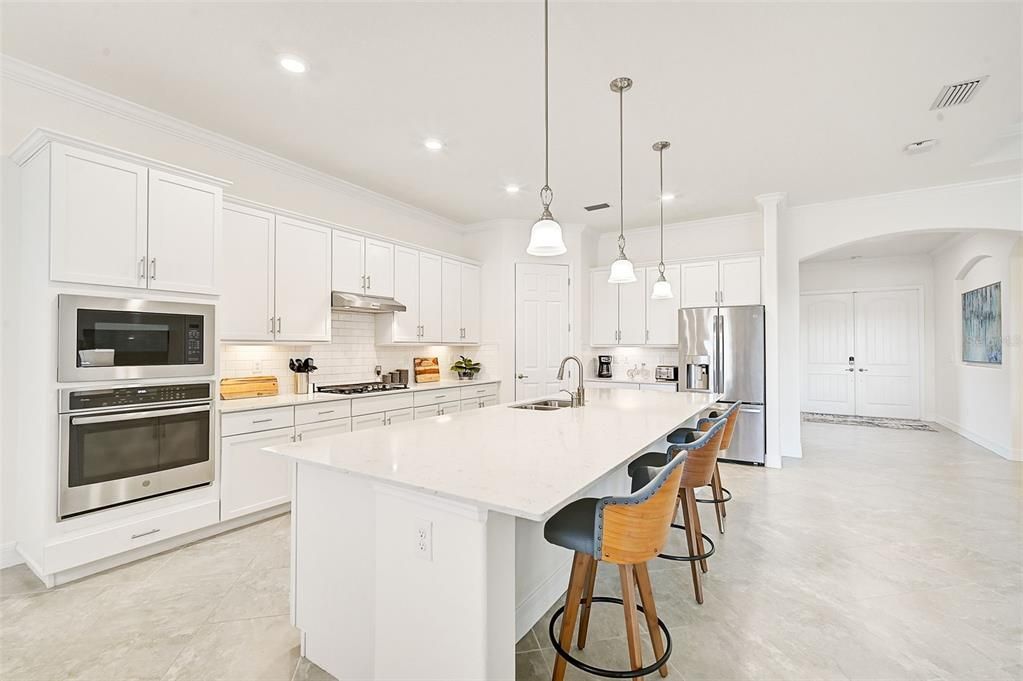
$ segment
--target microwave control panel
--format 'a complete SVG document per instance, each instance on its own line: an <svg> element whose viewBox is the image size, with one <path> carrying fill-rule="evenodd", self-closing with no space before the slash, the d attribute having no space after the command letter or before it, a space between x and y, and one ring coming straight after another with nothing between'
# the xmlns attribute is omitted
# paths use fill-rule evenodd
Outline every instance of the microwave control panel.
<svg viewBox="0 0 1023 681"><path fill-rule="evenodd" d="M207 400L211 398L211 383L199 383L141 386L79 390L71 391L68 397L68 406L71 411L127 406L132 406L200 400Z"/></svg>
<svg viewBox="0 0 1023 681"><path fill-rule="evenodd" d="M185 319L185 353L184 364L203 364L203 317L199 315L188 315Z"/></svg>

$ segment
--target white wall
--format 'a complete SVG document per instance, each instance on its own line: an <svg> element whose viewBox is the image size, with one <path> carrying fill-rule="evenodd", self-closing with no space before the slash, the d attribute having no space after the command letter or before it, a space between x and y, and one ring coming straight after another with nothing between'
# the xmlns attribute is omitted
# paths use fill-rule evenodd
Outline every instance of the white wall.
<svg viewBox="0 0 1023 681"><path fill-rule="evenodd" d="M711 258L738 253L760 252L763 248L763 237L762 222L758 213L751 213L666 224L664 232L664 261L675 260ZM625 230L627 256L637 265L656 264L660 259L660 245L659 226ZM597 266L608 265L618 256L618 232L600 233L597 248Z"/></svg>
<svg viewBox="0 0 1023 681"><path fill-rule="evenodd" d="M9 344L5 341L18 320L16 316L1 312L13 309L9 302L14 299L16 291L16 256L18 244L17 234L4 226L14 224L17 219L20 195L17 169L9 159L4 158L0 167L0 201L2 205L0 231L0 414L0 569L18 561L14 545L15 530L16 464L14 453L14 445L16 438L16 420L9 417L8 412L16 396L16 383L9 378L15 375L11 368L17 360L15 353L8 352Z"/></svg>
<svg viewBox="0 0 1023 681"><path fill-rule="evenodd" d="M567 264L571 281L569 300L572 331L569 344L571 354L580 354L584 338L588 343L588 278L585 274L591 266L595 240L583 225L562 224L567 253L561 256L540 258L525 254L533 221L517 220L496 220L469 226L466 238L466 256L481 262L481 291L482 311L481 344L477 359L483 363L487 375L502 380L500 397L502 401L514 400L515 378L515 264L520 263Z"/></svg>
<svg viewBox="0 0 1023 681"><path fill-rule="evenodd" d="M920 289L922 308L920 335L921 343L921 376L922 418L933 421L935 392L934 381L934 351L935 335L934 312L934 270L930 255L883 258L863 258L854 260L803 262L799 269L799 287L801 293L822 292L847 292L911 287Z"/></svg>
<svg viewBox="0 0 1023 681"><path fill-rule="evenodd" d="M1018 267L1023 249L1020 236L1003 232L981 232L955 241L938 251L934 256L935 292L935 335L936 417L939 422L1007 458L1023 460L1023 447L1017 439L1021 415L1018 402L1018 383L1023 375L1020 348L1020 308L1023 292ZM962 361L961 293L1001 281L1002 307L1003 361L1001 365L970 364ZM979 256L987 256L969 268L970 263Z"/></svg>

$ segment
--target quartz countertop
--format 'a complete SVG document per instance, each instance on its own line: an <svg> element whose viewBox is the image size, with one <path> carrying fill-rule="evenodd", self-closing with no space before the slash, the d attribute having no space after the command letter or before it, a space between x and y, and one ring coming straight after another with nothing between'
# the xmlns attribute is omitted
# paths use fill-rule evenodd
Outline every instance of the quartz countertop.
<svg viewBox="0 0 1023 681"><path fill-rule="evenodd" d="M263 450L300 462L467 503L534 521L544 520L592 484L621 467L718 399L717 394L627 391L603 388L587 390L587 406L546 412L512 409L509 404L273 447Z"/></svg>
<svg viewBox="0 0 1023 681"><path fill-rule="evenodd" d="M328 393L294 394L285 394L273 396L236 399L230 400L217 399L217 408L220 413L226 413L284 406L293 406L311 403L326 402L351 399L359 399L383 395L395 395L430 390L449 389L499 383L499 380L478 379L470 381L444 380L432 383L411 383L407 389L347 395Z"/></svg>

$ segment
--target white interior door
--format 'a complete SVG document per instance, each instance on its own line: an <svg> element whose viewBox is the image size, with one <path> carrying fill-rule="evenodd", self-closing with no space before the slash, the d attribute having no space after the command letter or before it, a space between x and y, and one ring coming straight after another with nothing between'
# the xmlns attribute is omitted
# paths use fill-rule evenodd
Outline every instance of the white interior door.
<svg viewBox="0 0 1023 681"><path fill-rule="evenodd" d="M856 340L856 414L863 416L916 419L920 417L919 336L918 295L916 290L875 291L855 293Z"/></svg>
<svg viewBox="0 0 1023 681"><path fill-rule="evenodd" d="M854 310L854 294L850 293L801 295L800 325L802 411L854 415L856 410L854 365L849 360L855 353Z"/></svg>
<svg viewBox="0 0 1023 681"><path fill-rule="evenodd" d="M516 399L526 399L556 393L565 386L556 378L560 362L569 352L569 330L568 265L516 264ZM573 373L578 370L573 364L571 368Z"/></svg>

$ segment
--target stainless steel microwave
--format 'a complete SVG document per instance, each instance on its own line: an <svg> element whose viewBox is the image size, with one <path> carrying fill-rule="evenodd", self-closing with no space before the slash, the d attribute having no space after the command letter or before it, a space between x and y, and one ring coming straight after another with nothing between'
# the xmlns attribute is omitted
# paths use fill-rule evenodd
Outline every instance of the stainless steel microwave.
<svg viewBox="0 0 1023 681"><path fill-rule="evenodd" d="M61 294L58 298L58 381L63 382L208 376L214 374L214 305L84 296Z"/></svg>

